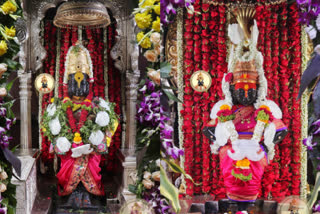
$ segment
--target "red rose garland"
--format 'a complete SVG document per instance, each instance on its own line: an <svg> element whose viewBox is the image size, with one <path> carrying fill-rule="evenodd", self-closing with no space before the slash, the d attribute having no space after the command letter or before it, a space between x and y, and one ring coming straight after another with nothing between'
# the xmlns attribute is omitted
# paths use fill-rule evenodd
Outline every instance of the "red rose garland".
<svg viewBox="0 0 320 214"><path fill-rule="evenodd" d="M201 26L201 22L202 18L200 13L195 13L194 20L194 53L193 51L195 67L194 72L201 69L202 50L201 43L202 43L201 36L202 27ZM194 135L193 147L194 151L194 159L193 178L196 183L202 183L202 164L201 166L202 159L201 152L202 134L198 131ZM193 113L194 111L193 121L196 130L202 130L201 129L202 121L201 123L200 116L202 112L200 107L201 97L201 93L194 92L193 96L194 104ZM201 12L201 0L195 0L194 7L195 11ZM194 186L194 194L201 194L201 186Z"/></svg>
<svg viewBox="0 0 320 214"><path fill-rule="evenodd" d="M212 4L210 7L210 19L209 23L210 35L210 44L211 48L210 57L211 68L210 69L210 73L213 79L212 80L212 85L209 90L211 97L210 95L210 100L211 102L209 108L211 109L216 102L217 102L216 91L222 90L221 89L221 87L219 87L216 81L217 81L217 72L216 68L218 63L216 59L218 58L218 32L219 14L218 7L214 7ZM211 172L211 177L210 175L211 184L210 182L211 189L210 193L214 195L220 194L216 191L221 189L219 185L218 187L219 175L219 168L218 166L219 162L218 155L210 154L211 158L211 170L209 169Z"/></svg>
<svg viewBox="0 0 320 214"><path fill-rule="evenodd" d="M202 66L201 70L209 71L210 67L210 54L209 54L211 50L209 40L209 35L210 37L209 31L208 22L210 14L209 13L209 9L210 5L203 3L201 6L202 12L201 16L202 16L201 24L203 29L201 33L202 40ZM202 149L201 153L202 159L202 192L207 194L211 191L210 178L210 157L211 153L210 150L209 139L208 139L202 135ZM201 130L203 129L206 123L209 119L209 96L209 92L202 93L201 111L202 109L201 115L203 116L199 119L204 122L202 124Z"/></svg>
<svg viewBox="0 0 320 214"><path fill-rule="evenodd" d="M292 115L295 115L292 119L292 135L293 139L292 148L292 155L291 160L292 158L291 167L292 176L291 185L291 194L296 195L300 194L300 166L301 168L300 159L300 146L301 140L300 142L301 131L300 129L301 125L301 121L294 118L301 118L301 111L299 102L295 102L298 95L299 89L300 80L301 56L300 33L300 25L298 21L298 9L296 3L289 5L289 13L288 20L290 28L289 33L289 38L291 50L291 56L293 56L290 61L289 68L292 72L291 78L293 81L293 87L291 95L293 103L292 104Z"/></svg>
<svg viewBox="0 0 320 214"><path fill-rule="evenodd" d="M56 52L55 54L56 38L56 29L51 22L44 22L44 47L48 54L47 55L48 57L44 60L43 67L43 72L46 73L53 75L55 70L55 60ZM41 130L41 135L42 139L41 144L42 150L41 148L42 155L41 157L44 162L52 161L53 159L53 154L49 153L50 143L47 138L48 137L44 137L42 132ZM53 94L53 92L49 93L51 94L45 94L42 99L42 111L44 112L45 109L48 104L49 101Z"/></svg>
<svg viewBox="0 0 320 214"><path fill-rule="evenodd" d="M119 90L121 87L121 73L114 67L114 63L110 55L111 50L114 45L116 41L116 26L115 24L113 25L108 27L108 68L109 98L110 102L112 102L116 103L115 110L115 111L119 116L121 113L121 96L119 96ZM119 125L112 139L111 145L109 148L108 158L107 163L107 170L111 171L112 169L113 171L117 169L115 160L116 154L121 145L121 126Z"/></svg>
<svg viewBox="0 0 320 214"><path fill-rule="evenodd" d="M183 109L181 112L184 118L184 121L182 127L184 135L185 162L185 172L193 176L192 170L193 168L193 140L194 126L192 122L193 114L193 98L192 94L193 90L190 84L190 78L195 69L194 64L193 58L194 42L193 38L194 36L193 31L194 27L193 22L194 18L194 14L186 14L185 27L184 37L185 39L184 43L186 44L184 55L185 64L184 66L185 70L184 81L185 85L184 90L184 98ZM186 182L187 187L186 188L186 195L193 195L193 185L191 181L187 179Z"/></svg>

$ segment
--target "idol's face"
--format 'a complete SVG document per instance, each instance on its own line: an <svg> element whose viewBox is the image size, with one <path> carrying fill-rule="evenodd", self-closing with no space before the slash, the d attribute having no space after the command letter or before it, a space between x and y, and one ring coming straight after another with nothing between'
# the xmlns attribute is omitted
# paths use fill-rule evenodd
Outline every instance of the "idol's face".
<svg viewBox="0 0 320 214"><path fill-rule="evenodd" d="M81 73L79 77L79 73L72 73L74 74L69 74L68 85L68 94L71 99L73 96L80 97L87 97L87 96L89 93L89 81L88 83L89 78L87 74L85 74Z"/></svg>
<svg viewBox="0 0 320 214"><path fill-rule="evenodd" d="M252 87L248 88L238 87L234 85L231 85L230 88L234 104L240 104L246 106L253 105L255 102L257 98L257 89L256 87Z"/></svg>

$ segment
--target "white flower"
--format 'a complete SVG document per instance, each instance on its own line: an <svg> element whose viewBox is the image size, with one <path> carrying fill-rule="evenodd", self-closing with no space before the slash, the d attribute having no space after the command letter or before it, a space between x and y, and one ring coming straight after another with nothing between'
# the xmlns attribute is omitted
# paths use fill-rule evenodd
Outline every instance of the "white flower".
<svg viewBox="0 0 320 214"><path fill-rule="evenodd" d="M55 114L56 110L56 105L52 103L53 104L50 104L47 106L47 110L46 111L48 112L48 116L53 116Z"/></svg>
<svg viewBox="0 0 320 214"><path fill-rule="evenodd" d="M105 99L99 98L99 102L100 100L99 105L104 108L108 111L110 111L110 108L109 103L104 100Z"/></svg>
<svg viewBox="0 0 320 214"><path fill-rule="evenodd" d="M55 118L49 122L49 126L50 130L53 135L58 135L60 133L61 127L58 117Z"/></svg>
<svg viewBox="0 0 320 214"><path fill-rule="evenodd" d="M315 52L319 55L320 55L320 45L317 45L314 49Z"/></svg>
<svg viewBox="0 0 320 214"><path fill-rule="evenodd" d="M305 27L305 31L309 36L312 41L315 37L316 39L317 31L312 25L308 25L310 26Z"/></svg>
<svg viewBox="0 0 320 214"><path fill-rule="evenodd" d="M3 63L0 63L0 74L2 74L7 71L7 64Z"/></svg>
<svg viewBox="0 0 320 214"><path fill-rule="evenodd" d="M100 130L99 130L95 132L92 132L89 138L89 140L92 144L97 146L97 145L101 144L104 139L104 135L102 131Z"/></svg>
<svg viewBox="0 0 320 214"><path fill-rule="evenodd" d="M142 184L143 182L143 184L146 189L150 189L154 186L154 182L152 182L152 181L148 179L149 180L143 179Z"/></svg>
<svg viewBox="0 0 320 214"><path fill-rule="evenodd" d="M146 171L145 170L143 177L145 179L150 179L152 175L151 174L150 172Z"/></svg>
<svg viewBox="0 0 320 214"><path fill-rule="evenodd" d="M0 88L0 97L3 97L7 95L7 91L6 88Z"/></svg>
<svg viewBox="0 0 320 214"><path fill-rule="evenodd" d="M1 183L0 186L0 193L5 192L7 190L7 186L3 183Z"/></svg>
<svg viewBox="0 0 320 214"><path fill-rule="evenodd" d="M7 179L8 177L7 173L4 171L0 173L0 179L3 180Z"/></svg>
<svg viewBox="0 0 320 214"><path fill-rule="evenodd" d="M108 113L104 111L99 111L101 112L97 112L99 113L97 114L95 122L100 126L103 127L107 126L109 124L110 120Z"/></svg>
<svg viewBox="0 0 320 214"><path fill-rule="evenodd" d="M318 30L320 31L320 15L318 15L316 21L316 25Z"/></svg>
<svg viewBox="0 0 320 214"><path fill-rule="evenodd" d="M150 40L154 45L158 45L159 44L161 40L161 36L160 33L156 32L155 32L151 34L150 39Z"/></svg>
<svg viewBox="0 0 320 214"><path fill-rule="evenodd" d="M64 153L69 151L71 147L71 143L69 141L66 137L59 137L56 141L56 145L59 150Z"/></svg>
<svg viewBox="0 0 320 214"><path fill-rule="evenodd" d="M152 179L156 181L160 181L160 171L155 171L157 172L153 172L152 175Z"/></svg>

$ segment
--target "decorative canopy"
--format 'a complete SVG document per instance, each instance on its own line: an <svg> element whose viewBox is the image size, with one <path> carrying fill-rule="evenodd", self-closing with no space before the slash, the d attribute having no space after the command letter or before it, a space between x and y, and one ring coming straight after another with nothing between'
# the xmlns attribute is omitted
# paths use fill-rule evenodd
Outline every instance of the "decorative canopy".
<svg viewBox="0 0 320 214"><path fill-rule="evenodd" d="M55 17L54 18L54 25L61 28L67 28L75 26L88 26L92 28L99 28L108 26L110 23L110 18L105 6L102 3L95 1L72 0L74 1L64 2L58 9Z"/></svg>

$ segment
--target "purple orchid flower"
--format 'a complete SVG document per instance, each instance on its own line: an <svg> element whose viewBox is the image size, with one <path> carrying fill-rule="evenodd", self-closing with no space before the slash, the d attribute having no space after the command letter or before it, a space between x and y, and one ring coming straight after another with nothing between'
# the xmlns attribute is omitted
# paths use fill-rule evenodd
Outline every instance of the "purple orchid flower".
<svg viewBox="0 0 320 214"><path fill-rule="evenodd" d="M307 148L309 150L313 150L313 147L317 145L317 144L315 141L314 143L312 142L313 138L313 136L311 135L307 137L308 138L303 139L303 143Z"/></svg>
<svg viewBox="0 0 320 214"><path fill-rule="evenodd" d="M297 4L299 5L303 5L308 3L309 2L311 1L309 0L297 0Z"/></svg>
<svg viewBox="0 0 320 214"><path fill-rule="evenodd" d="M0 214L7 214L7 208L5 207L1 208L0 209Z"/></svg>
<svg viewBox="0 0 320 214"><path fill-rule="evenodd" d="M3 107L1 107L0 110L0 116L5 117L7 112L7 109Z"/></svg>

